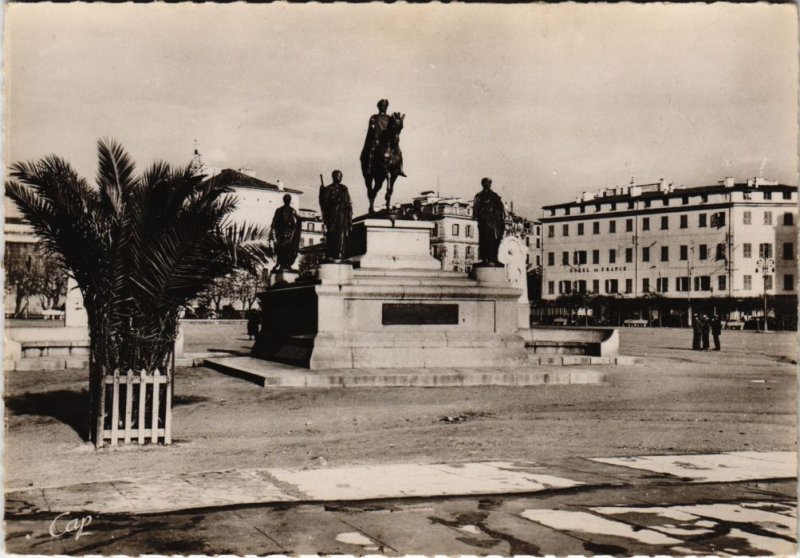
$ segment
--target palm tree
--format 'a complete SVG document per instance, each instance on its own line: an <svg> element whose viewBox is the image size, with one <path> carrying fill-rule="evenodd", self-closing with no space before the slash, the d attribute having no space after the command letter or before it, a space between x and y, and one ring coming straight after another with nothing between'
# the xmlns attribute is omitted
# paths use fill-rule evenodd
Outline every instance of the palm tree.
<svg viewBox="0 0 800 558"><path fill-rule="evenodd" d="M51 155L37 161L13 164L10 168L11 179L5 183L6 194L14 201L39 238L43 248L76 280L84 299L90 333L89 393L90 397L90 439L97 444L102 435L103 378L115 370L168 370L175 340L180 309L216 279L240 268L255 270L271 256L265 228L233 225L229 217L237 202L228 183L195 175L189 166L177 168L158 161L137 176L132 159L118 143L104 138L98 142L99 165L94 187L78 175L64 159Z"/></svg>

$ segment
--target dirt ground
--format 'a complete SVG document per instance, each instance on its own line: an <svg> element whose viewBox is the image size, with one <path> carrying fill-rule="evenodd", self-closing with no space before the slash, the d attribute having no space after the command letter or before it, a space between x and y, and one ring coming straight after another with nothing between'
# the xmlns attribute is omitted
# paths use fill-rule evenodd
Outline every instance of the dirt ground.
<svg viewBox="0 0 800 558"><path fill-rule="evenodd" d="M173 424L175 444L169 447L152 446L95 450L83 438L86 428L86 371L7 372L5 379L6 428L5 465L6 489L49 486L163 473L263 467L314 467L374 463L468 461L515 459L537 461L574 456L610 456L742 450L796 450L796 334L788 333L723 332L723 353L691 351L689 330L653 329L622 329L621 353L646 356L647 365L595 367L608 373L609 382L601 386L476 387L470 388L356 388L316 389L265 388L203 368L183 368L176 372ZM242 326L198 325L187 328L187 350L246 350L250 344Z"/></svg>

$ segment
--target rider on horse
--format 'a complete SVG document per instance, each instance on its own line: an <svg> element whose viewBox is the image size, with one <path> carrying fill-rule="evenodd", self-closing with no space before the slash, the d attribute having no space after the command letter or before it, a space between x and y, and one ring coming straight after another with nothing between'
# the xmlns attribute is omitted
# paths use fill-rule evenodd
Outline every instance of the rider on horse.
<svg viewBox="0 0 800 558"><path fill-rule="evenodd" d="M403 115L396 113L391 116L386 113L389 104L388 100L382 99L377 104L379 114L371 115L364 145L360 158L362 170L367 188L370 201L370 212L373 212L373 202L384 181L387 181L387 210L389 204L394 182L398 176L406 176L402 168L402 153L399 147L399 134L402 129Z"/></svg>

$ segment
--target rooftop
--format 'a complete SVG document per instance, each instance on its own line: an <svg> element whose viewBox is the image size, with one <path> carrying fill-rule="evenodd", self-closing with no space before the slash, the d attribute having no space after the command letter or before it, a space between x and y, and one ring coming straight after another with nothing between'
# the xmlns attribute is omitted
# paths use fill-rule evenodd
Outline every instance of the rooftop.
<svg viewBox="0 0 800 558"><path fill-rule="evenodd" d="M281 188L277 185L265 181L236 170L230 169L223 169L217 176L231 181L233 187L245 187L257 189L276 191L281 191L294 194L302 194L302 191L289 188Z"/></svg>

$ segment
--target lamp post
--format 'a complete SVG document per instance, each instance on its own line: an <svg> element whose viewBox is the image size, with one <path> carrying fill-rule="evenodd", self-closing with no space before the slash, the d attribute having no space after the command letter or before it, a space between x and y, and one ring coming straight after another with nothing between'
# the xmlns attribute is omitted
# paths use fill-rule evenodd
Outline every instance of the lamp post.
<svg viewBox="0 0 800 558"><path fill-rule="evenodd" d="M775 270L775 262L773 258L760 257L756 264L756 274L761 274L763 282L763 332L768 332L768 326L767 315L768 311L767 296L767 278L773 274Z"/></svg>

